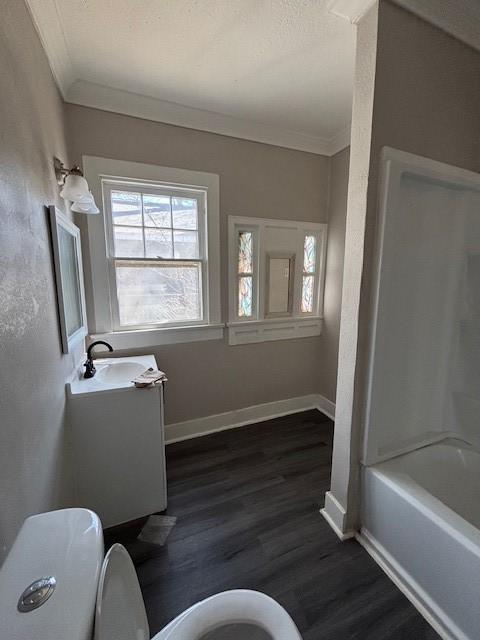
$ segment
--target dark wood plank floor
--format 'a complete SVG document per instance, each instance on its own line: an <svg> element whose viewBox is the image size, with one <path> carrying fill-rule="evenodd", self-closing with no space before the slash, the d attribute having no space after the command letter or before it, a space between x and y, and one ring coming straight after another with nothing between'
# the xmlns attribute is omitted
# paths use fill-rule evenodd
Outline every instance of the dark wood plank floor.
<svg viewBox="0 0 480 640"><path fill-rule="evenodd" d="M325 491L329 488L333 429L333 423L317 411L310 411L259 424L167 446L169 506L166 512L179 518L164 548L135 541L141 522L106 534L106 545L118 540L125 544L134 559L146 606L152 635L193 603L219 591L235 588L255 589L271 595L286 608L297 624L304 640L437 640L436 634L356 541L340 542L319 513Z"/></svg>

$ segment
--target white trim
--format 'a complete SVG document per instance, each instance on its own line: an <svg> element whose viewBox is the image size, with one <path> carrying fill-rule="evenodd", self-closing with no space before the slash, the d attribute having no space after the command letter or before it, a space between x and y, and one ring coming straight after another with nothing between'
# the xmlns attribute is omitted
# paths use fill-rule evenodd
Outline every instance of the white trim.
<svg viewBox="0 0 480 640"><path fill-rule="evenodd" d="M319 316L309 316L301 318L295 317L246 321L227 322L229 345L236 345L279 340L284 339L294 339L321 335L323 318Z"/></svg>
<svg viewBox="0 0 480 640"><path fill-rule="evenodd" d="M330 137L324 137L297 131L288 130L275 126L259 122L246 120L219 113L187 106L132 92L114 88L78 79L70 87L65 98L67 102L111 112L149 120L263 143L321 155L331 156L338 152L339 139L344 140L344 128Z"/></svg>
<svg viewBox="0 0 480 640"><path fill-rule="evenodd" d="M39 37L48 59L51 70L58 87L63 97L65 97L69 88L76 78L73 64L69 52L61 20L55 0L26 0L26 4Z"/></svg>
<svg viewBox="0 0 480 640"><path fill-rule="evenodd" d="M225 430L232 429L269 420L286 415L312 409L317 409L334 421L335 406L332 402L319 394L311 394L304 396L296 397L257 405L210 416L165 425L166 444L203 436Z"/></svg>
<svg viewBox="0 0 480 640"><path fill-rule="evenodd" d="M453 2L449 0L392 0L394 3L477 50L480 50L480 5L477 0L461 0L461 2ZM378 0L331 0L328 8L329 12L356 25Z"/></svg>
<svg viewBox="0 0 480 640"><path fill-rule="evenodd" d="M115 331L90 335L91 340L104 340L110 343L114 349L119 350L126 349L152 347L160 345L223 339L224 324L211 324L209 325L200 325L170 328L160 328L143 330L121 331Z"/></svg>
<svg viewBox="0 0 480 640"><path fill-rule="evenodd" d="M320 511L321 514L325 519L339 538L341 541L351 538L355 536L355 532L350 529L346 529L345 525L346 521L346 511L340 503L330 491L325 492L325 500L324 507Z"/></svg>
<svg viewBox="0 0 480 640"><path fill-rule="evenodd" d="M367 529L363 528L355 534L357 540L398 588L404 594L417 610L434 629L443 640L470 640L438 606L413 578L401 566L395 559L374 537Z"/></svg>
<svg viewBox="0 0 480 640"><path fill-rule="evenodd" d="M220 291L220 241L219 178L217 174L88 156L83 156L84 173L95 199L101 210L100 215L87 216L87 229L92 282L93 309L89 309L89 327L94 334L112 334L114 329L112 314L105 225L102 181L115 179L140 183L173 184L183 188L206 191L207 196L207 266L208 290L204 324L187 327L153 327L144 331L139 330L135 339L133 331L119 331L118 338L110 336L111 339L133 346L152 346L177 342L184 336L187 342L197 339L217 339L223 335L221 326ZM162 341L153 343L154 338Z"/></svg>
<svg viewBox="0 0 480 640"><path fill-rule="evenodd" d="M378 0L331 0L328 6L328 11L333 14L348 21L353 24L357 24Z"/></svg>
<svg viewBox="0 0 480 640"><path fill-rule="evenodd" d="M228 332L230 345L235 345L304 337L321 335L327 236L327 223L234 216L230 215L228 219ZM294 262L292 293L292 313L289 317L266 318L267 281L266 276L266 257L273 252L286 252L293 256ZM253 314L251 318L241 318L237 316L238 300L238 232L246 229L254 234L253 305ZM304 237L311 234L316 240L316 258L315 271L311 273L316 278L312 313L301 313L300 308L303 273ZM288 231L291 235L287 246L274 246L269 243L268 230Z"/></svg>

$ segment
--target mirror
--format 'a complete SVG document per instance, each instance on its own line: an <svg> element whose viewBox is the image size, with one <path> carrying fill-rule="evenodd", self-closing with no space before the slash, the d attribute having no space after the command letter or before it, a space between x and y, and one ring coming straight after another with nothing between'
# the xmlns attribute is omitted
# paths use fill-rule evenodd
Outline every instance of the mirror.
<svg viewBox="0 0 480 640"><path fill-rule="evenodd" d="M294 271L294 254L267 254L267 285L266 308L266 317L287 316L292 314L292 298Z"/></svg>
<svg viewBox="0 0 480 640"><path fill-rule="evenodd" d="M80 230L54 206L50 206L49 210L52 240L55 275L62 347L63 353L69 353L73 345L85 336L87 332L85 310L80 241Z"/></svg>

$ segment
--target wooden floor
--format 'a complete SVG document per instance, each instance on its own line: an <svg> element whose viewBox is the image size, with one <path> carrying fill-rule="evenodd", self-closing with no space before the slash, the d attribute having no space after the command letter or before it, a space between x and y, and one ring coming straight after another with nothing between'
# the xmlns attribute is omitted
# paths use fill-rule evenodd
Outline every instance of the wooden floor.
<svg viewBox="0 0 480 640"><path fill-rule="evenodd" d="M126 545L135 562L147 610L152 635L178 614L197 601L222 590L237 588L255 589L271 595L289 611L305 640L401 640L433 640L439 638L356 541L340 542L319 513L325 491L329 488L333 423L317 411L310 411L167 446L169 504L167 514L179 517L164 548L135 541L141 523L106 533L106 545L118 540Z"/></svg>

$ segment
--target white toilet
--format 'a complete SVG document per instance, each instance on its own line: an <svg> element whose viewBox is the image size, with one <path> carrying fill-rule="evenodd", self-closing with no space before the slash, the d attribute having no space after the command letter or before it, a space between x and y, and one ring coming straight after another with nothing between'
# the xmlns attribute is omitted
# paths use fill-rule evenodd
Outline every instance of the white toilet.
<svg viewBox="0 0 480 640"><path fill-rule="evenodd" d="M66 509L29 517L24 523L0 571L0 614L2 637L13 640L150 640L147 618L139 585L133 564L123 545L115 544L104 557L102 528L99 519L93 512L83 509ZM301 636L289 615L277 602L262 593L246 590L234 590L217 594L192 606L177 617L155 636L155 640L301 640Z"/></svg>

